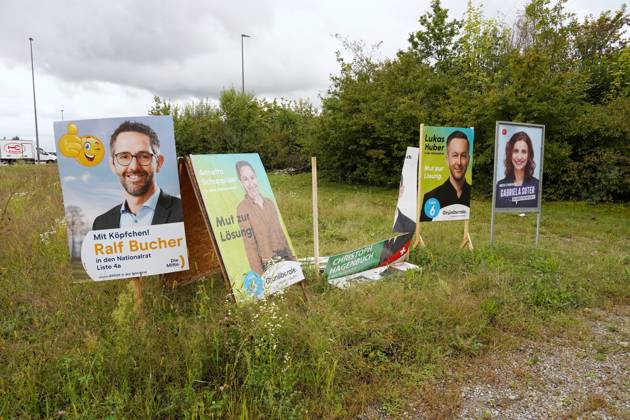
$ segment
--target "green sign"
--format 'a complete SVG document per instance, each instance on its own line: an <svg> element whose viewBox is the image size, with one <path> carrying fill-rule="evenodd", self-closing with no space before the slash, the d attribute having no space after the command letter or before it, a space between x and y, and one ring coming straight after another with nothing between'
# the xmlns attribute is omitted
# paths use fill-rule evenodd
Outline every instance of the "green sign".
<svg viewBox="0 0 630 420"><path fill-rule="evenodd" d="M285 226L282 219L265 170L258 154L227 154L223 155L192 155L191 159L195 175L229 281L237 301L244 301L256 298L263 298L304 279L300 264L298 262Z"/></svg>
<svg viewBox="0 0 630 420"><path fill-rule="evenodd" d="M472 174L474 135L474 128L438 127L424 126L420 143L421 158L420 163L419 196L421 200L420 215L420 221L437 221L468 220L470 211L470 196L472 181Z"/></svg>
<svg viewBox="0 0 630 420"><path fill-rule="evenodd" d="M401 259L408 253L411 234L403 234L348 252L331 256L328 261L325 269L325 273L329 280L358 273L381 266L385 266Z"/></svg>

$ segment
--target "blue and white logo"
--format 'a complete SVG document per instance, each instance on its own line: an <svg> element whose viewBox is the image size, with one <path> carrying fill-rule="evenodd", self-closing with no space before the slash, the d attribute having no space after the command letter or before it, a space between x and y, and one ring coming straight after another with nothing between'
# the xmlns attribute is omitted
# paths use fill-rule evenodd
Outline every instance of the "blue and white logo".
<svg viewBox="0 0 630 420"><path fill-rule="evenodd" d="M262 298L264 294L264 287L262 278L255 272L251 271L244 275L243 288L245 292L257 298Z"/></svg>
<svg viewBox="0 0 630 420"><path fill-rule="evenodd" d="M427 200L424 206L423 210L424 212L427 217L432 219L436 217L439 213L441 208L440 203L436 198L429 198L431 199Z"/></svg>

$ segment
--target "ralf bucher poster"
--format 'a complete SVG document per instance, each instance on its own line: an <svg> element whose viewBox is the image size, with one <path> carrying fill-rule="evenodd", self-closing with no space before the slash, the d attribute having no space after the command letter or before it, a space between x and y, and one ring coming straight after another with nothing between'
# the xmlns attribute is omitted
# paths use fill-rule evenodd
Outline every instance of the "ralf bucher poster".
<svg viewBox="0 0 630 420"><path fill-rule="evenodd" d="M68 242L75 279L110 280L152 275L185 270L189 267L177 167L172 117L168 116L144 116L73 121L59 121L54 123L55 140L59 158L58 163L68 231Z"/></svg>

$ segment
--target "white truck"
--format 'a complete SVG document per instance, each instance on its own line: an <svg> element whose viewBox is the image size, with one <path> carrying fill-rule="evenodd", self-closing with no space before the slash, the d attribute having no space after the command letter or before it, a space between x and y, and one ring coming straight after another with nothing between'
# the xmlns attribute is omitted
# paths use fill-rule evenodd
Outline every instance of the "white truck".
<svg viewBox="0 0 630 420"><path fill-rule="evenodd" d="M7 164L14 163L20 161L31 163L35 163L37 156L35 144L32 140L19 139L11 140L2 139L0 142L0 163ZM45 163L54 163L57 161L57 157L54 153L48 152L39 147L39 161Z"/></svg>

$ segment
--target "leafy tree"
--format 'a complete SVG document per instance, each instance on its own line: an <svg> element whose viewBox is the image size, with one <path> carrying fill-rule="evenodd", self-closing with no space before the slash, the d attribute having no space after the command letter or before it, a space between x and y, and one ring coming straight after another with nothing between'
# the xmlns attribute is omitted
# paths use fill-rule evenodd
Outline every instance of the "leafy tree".
<svg viewBox="0 0 630 420"><path fill-rule="evenodd" d="M401 164L406 147L417 145L419 124L476 127L473 175L476 194L491 195L494 158L494 133L496 120L507 120L542 124L546 126L544 173L545 198L607 200L628 200L630 196L628 161L623 155L630 133L628 114L630 107L630 50L625 32L630 21L625 7L579 21L564 9L565 0L532 0L527 3L514 26L509 27L499 20L484 17L482 9L470 1L462 19L451 19L439 0L433 0L429 11L420 16L418 30L410 34L408 47L391 59L376 59L380 44L370 46L335 35L350 58L336 52L340 73L331 76L329 89L322 101L321 112L305 101L268 101L232 90L223 91L218 101L204 100L178 106L156 97L150 113L158 115L173 114L177 145L180 153L259 152L268 168L302 167L308 164L308 158L313 152L321 157L320 166L323 175L337 181L392 186L398 184Z"/></svg>
<svg viewBox="0 0 630 420"><path fill-rule="evenodd" d="M173 115L177 151L181 154L206 153L233 153L258 152L267 166L271 168L302 167L308 163L308 157L313 148L315 134L317 123L317 113L308 101L292 101L270 102L257 99L250 94L243 94L231 89L222 92L218 103L207 99L191 102L180 106L158 97L154 97L154 104L148 112L152 115Z"/></svg>
<svg viewBox="0 0 630 420"><path fill-rule="evenodd" d="M578 70L584 75L588 82L587 99L590 103L601 103L612 98L618 93L627 95L628 77L630 70L628 55L627 41L624 37L625 28L630 23L625 4L614 14L609 11L604 12L597 18L587 17L582 24L575 23L572 28L573 44L572 54L578 65ZM626 86L626 92L623 91L622 85Z"/></svg>
<svg viewBox="0 0 630 420"><path fill-rule="evenodd" d="M68 235L68 239L71 245L71 259L76 260L81 258L81 247L85 234L90 230L84 216L82 209L77 206L68 206L66 209L66 218Z"/></svg>
<svg viewBox="0 0 630 420"><path fill-rule="evenodd" d="M375 60L360 42L343 45L355 57L346 61L338 54L340 73L331 77L331 86L324 100L320 122L319 153L325 157L322 163L322 173L333 179L382 185L394 185L398 182L400 161L405 147L418 144L418 125L423 122L432 125L475 126L474 192L491 194L495 121L506 120L544 124L546 128L545 151L545 197L603 200L627 200L630 192L625 176L628 165L618 152L626 148L628 135L627 114L630 89L630 51L624 36L628 21L625 6L616 12L604 12L597 18L589 17L581 23L564 9L564 1L532 0L527 4L514 27L510 28L498 20L484 18L481 8L470 3L462 20L450 19L438 0L433 0L430 11L419 18L420 29L409 36L409 47L391 60ZM576 184L574 175L585 171L593 175ZM608 175L592 174L598 167Z"/></svg>
<svg viewBox="0 0 630 420"><path fill-rule="evenodd" d="M419 22L421 26L420 30L411 34L408 39L410 45L408 50L416 55L420 60L428 64L439 66L447 65L454 54L454 42L458 33L460 23L456 20L448 21L448 9L442 8L440 0L431 0L431 10L420 17Z"/></svg>

